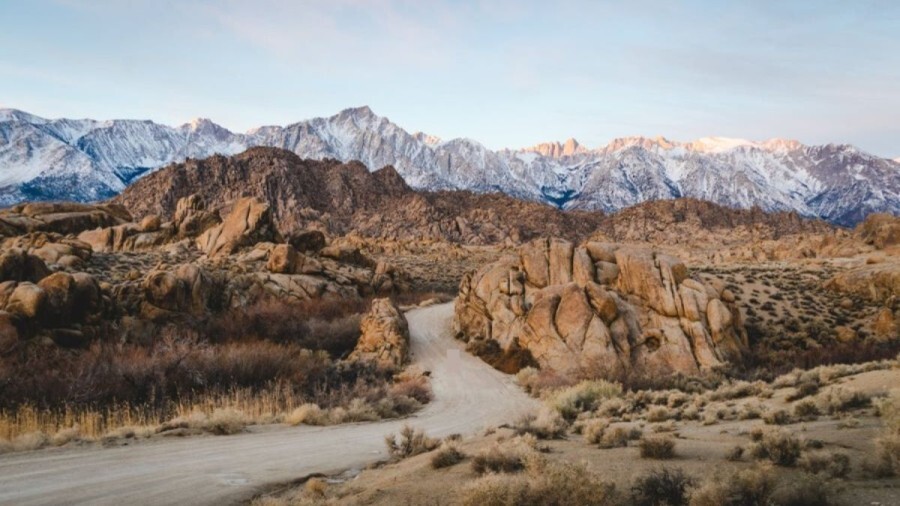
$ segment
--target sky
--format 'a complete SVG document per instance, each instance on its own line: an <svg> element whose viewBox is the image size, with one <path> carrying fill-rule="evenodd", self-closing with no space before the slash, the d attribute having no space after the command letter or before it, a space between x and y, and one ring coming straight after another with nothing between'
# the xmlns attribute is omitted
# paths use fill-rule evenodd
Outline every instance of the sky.
<svg viewBox="0 0 900 506"><path fill-rule="evenodd" d="M809 144L848 143L880 156L900 157L900 1L667 1L659 0L534 2L530 1L256 0L0 0L0 107L12 107L46 117L149 119L174 126L204 116L234 131L331 115L349 107L365 105L411 132L422 131L444 138L469 137L493 149L521 147L573 137L591 148L619 137L641 135L686 141L711 135L761 140L776 137L796 139Z"/></svg>

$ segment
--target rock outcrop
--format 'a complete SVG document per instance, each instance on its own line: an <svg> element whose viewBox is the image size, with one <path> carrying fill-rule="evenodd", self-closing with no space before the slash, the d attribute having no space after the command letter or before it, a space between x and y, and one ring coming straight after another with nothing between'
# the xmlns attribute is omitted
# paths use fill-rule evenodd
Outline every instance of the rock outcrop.
<svg viewBox="0 0 900 506"><path fill-rule="evenodd" d="M684 264L676 258L644 249L621 247L615 244L590 242L576 248L571 242L558 239L542 239L523 246L519 251L464 277L456 303L454 325L458 337L471 342L495 340L503 350L519 347L528 350L540 366L566 372L580 370L613 377L627 372L652 376L678 372L692 374L707 370L740 357L747 347L746 336L733 296L722 287L715 287L692 278Z"/></svg>
<svg viewBox="0 0 900 506"><path fill-rule="evenodd" d="M372 300L371 310L361 320L361 333L358 343L348 359L352 361L356 360L372 362L386 369L400 369L409 359L409 334L407 320L396 305L388 298L381 298Z"/></svg>
<svg viewBox="0 0 900 506"><path fill-rule="evenodd" d="M269 205L254 198L242 198L236 202L231 212L222 223L211 228L202 233L197 239L198 247L211 257L233 254L242 248L254 245L259 242L272 241L280 242L280 236L272 219L272 214Z"/></svg>
<svg viewBox="0 0 900 506"><path fill-rule="evenodd" d="M108 227L131 221L132 217L124 207L116 204L109 204L97 205L74 203L29 203L19 205L0 211L0 235L9 236L17 236L32 232L51 232L61 234L76 234L82 231L100 227Z"/></svg>
<svg viewBox="0 0 900 506"><path fill-rule="evenodd" d="M878 263L851 268L837 274L825 283L825 288L842 293L856 295L877 302L888 304L895 300L900 300L900 262L894 261L892 262Z"/></svg>

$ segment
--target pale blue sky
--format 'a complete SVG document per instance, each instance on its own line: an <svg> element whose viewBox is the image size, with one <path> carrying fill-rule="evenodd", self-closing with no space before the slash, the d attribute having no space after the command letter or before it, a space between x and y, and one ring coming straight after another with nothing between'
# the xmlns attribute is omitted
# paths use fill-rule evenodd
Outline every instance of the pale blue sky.
<svg viewBox="0 0 900 506"><path fill-rule="evenodd" d="M469 136L493 148L525 146L572 136L591 147L628 135L663 136L682 141L712 135L750 138L789 137L808 143L846 142L883 156L900 156L900 1L592 1L588 2L331 0L318 2L279 0L0 0L0 107L15 107L47 117L141 118L176 125L202 115L238 132L264 124L286 124L364 104L410 131L420 130L446 138Z"/></svg>

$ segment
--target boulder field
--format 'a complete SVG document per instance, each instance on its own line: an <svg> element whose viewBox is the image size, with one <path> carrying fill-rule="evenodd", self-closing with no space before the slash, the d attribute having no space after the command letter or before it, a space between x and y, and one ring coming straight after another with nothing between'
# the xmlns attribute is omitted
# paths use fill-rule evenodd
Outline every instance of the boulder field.
<svg viewBox="0 0 900 506"><path fill-rule="evenodd" d="M376 261L347 245L328 245L322 232L300 230L283 237L275 224L269 205L254 198L237 198L223 219L196 194L180 199L170 220L148 215L137 222L120 206L57 203L19 206L0 211L0 354L34 338L47 338L61 346L81 346L113 329L124 336L153 337L155 325L206 318L224 310L246 306L267 298L298 301L327 297L349 299L394 293L407 288L406 274L384 262Z"/></svg>
<svg viewBox="0 0 900 506"><path fill-rule="evenodd" d="M455 304L454 330L459 338L473 344L493 340L504 350L521 348L528 351L541 367L567 373L587 372L593 375L612 377L634 373L650 376L676 373L695 374L740 358L747 349L747 337L732 293L721 285L704 283L693 277L680 259L647 249L621 246L613 243L589 242L579 246L563 239L539 239L463 278Z"/></svg>

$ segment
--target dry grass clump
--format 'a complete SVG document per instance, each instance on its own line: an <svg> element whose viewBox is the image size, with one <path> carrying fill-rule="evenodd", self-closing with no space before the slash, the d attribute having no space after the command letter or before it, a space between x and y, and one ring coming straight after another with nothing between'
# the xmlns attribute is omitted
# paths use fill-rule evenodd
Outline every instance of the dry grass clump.
<svg viewBox="0 0 900 506"><path fill-rule="evenodd" d="M800 467L812 474L816 474L823 473L833 478L845 478L849 473L851 469L851 465L850 458L847 454L839 452L833 452L829 453L810 453L803 455L799 462Z"/></svg>
<svg viewBox="0 0 900 506"><path fill-rule="evenodd" d="M766 459L779 466L791 467L795 465L800 457L801 453L801 445L799 440L790 433L786 431L777 430L765 433L760 441L754 445L751 452L754 458L759 459Z"/></svg>
<svg viewBox="0 0 900 506"><path fill-rule="evenodd" d="M795 392L787 396L787 401L792 402L813 395L818 394L820 386L818 377L812 379L803 381L797 385Z"/></svg>
<svg viewBox="0 0 900 506"><path fill-rule="evenodd" d="M639 442L640 458L655 459L670 459L675 457L675 442L674 438L663 436L649 435L641 438Z"/></svg>
<svg viewBox="0 0 900 506"><path fill-rule="evenodd" d="M831 414L842 413L871 406L872 398L869 394L855 390L838 387L834 387L818 396L819 402L824 408L827 413Z"/></svg>
<svg viewBox="0 0 900 506"><path fill-rule="evenodd" d="M328 498L329 487L328 483L323 479L318 477L312 477L307 480L303 486L281 495L266 495L255 498L250 502L251 506L323 506L329 504L333 504L334 500Z"/></svg>
<svg viewBox="0 0 900 506"><path fill-rule="evenodd" d="M798 419L805 421L809 421L816 420L821 413L816 403L808 398L795 404L793 408L793 416Z"/></svg>
<svg viewBox="0 0 900 506"><path fill-rule="evenodd" d="M703 482L691 495L690 506L748 506L767 505L776 487L776 479L774 473L764 466L730 472L719 473Z"/></svg>
<svg viewBox="0 0 900 506"><path fill-rule="evenodd" d="M606 430L601 436L598 444L599 448L606 449L628 446L628 442L632 440L638 440L643 436L642 431L636 427L629 428L623 427L617 427Z"/></svg>
<svg viewBox="0 0 900 506"><path fill-rule="evenodd" d="M765 423L771 425L785 425L793 423L793 420L790 414L784 409L774 409L776 410L771 410L763 414L762 418Z"/></svg>
<svg viewBox="0 0 900 506"><path fill-rule="evenodd" d="M603 418L589 419L582 425L582 432L587 442L591 444L599 444L599 443L610 423L607 419Z"/></svg>
<svg viewBox="0 0 900 506"><path fill-rule="evenodd" d="M465 454L461 451L456 443L452 441L445 441L431 459L431 467L434 469L439 469L454 466L466 458Z"/></svg>
<svg viewBox="0 0 900 506"><path fill-rule="evenodd" d="M736 382L725 383L715 390L707 394L709 400L714 401L730 400L747 397L756 396L763 392L768 386L762 381L749 382L745 381L734 381Z"/></svg>
<svg viewBox="0 0 900 506"><path fill-rule="evenodd" d="M744 447L740 445L737 445L727 451L725 456L726 460L734 462L736 461L740 461L745 451Z"/></svg>
<svg viewBox="0 0 900 506"><path fill-rule="evenodd" d="M694 480L689 477L680 469L673 470L663 469L651 471L646 474L635 479L631 488L630 504L634 506L678 506L687 505L690 495L690 490L694 485Z"/></svg>
<svg viewBox="0 0 900 506"><path fill-rule="evenodd" d="M437 439L428 437L424 431L418 430L405 424L398 435L390 434L385 437L385 442L389 454L393 460L400 460L431 451L438 447L442 443Z"/></svg>
<svg viewBox="0 0 900 506"><path fill-rule="evenodd" d="M285 423L296 426L301 424L312 425L328 425L330 419L327 412L314 403L305 403L295 409L285 417Z"/></svg>
<svg viewBox="0 0 900 506"><path fill-rule="evenodd" d="M604 400L621 396L623 391L621 385L603 380L585 380L573 386L564 388L552 393L546 401L548 405L552 407L567 420L573 420L581 413L595 410Z"/></svg>
<svg viewBox="0 0 900 506"><path fill-rule="evenodd" d="M760 404L756 403L746 403L741 409L738 415L738 419L745 420L756 419L761 418L764 408Z"/></svg>
<svg viewBox="0 0 900 506"><path fill-rule="evenodd" d="M533 436L525 435L502 441L495 442L490 448L479 453L474 456L472 462L473 471L478 474L491 473L513 473L523 470L529 462L535 462L540 459L537 441Z"/></svg>
<svg viewBox="0 0 900 506"><path fill-rule="evenodd" d="M556 411L543 405L536 415L532 414L525 415L519 419L514 428L517 434L531 434L540 439L557 439L563 437L568 429L569 423Z"/></svg>
<svg viewBox="0 0 900 506"><path fill-rule="evenodd" d="M648 422L662 422L668 420L671 416L669 411L666 407L658 406L649 410L646 418Z"/></svg>
<svg viewBox="0 0 900 506"><path fill-rule="evenodd" d="M530 460L523 474L488 474L467 485L462 493L462 505L467 506L543 506L551 504L557 506L610 506L624 504L613 484L605 482L589 471L585 466L565 463L552 463L542 460Z"/></svg>

